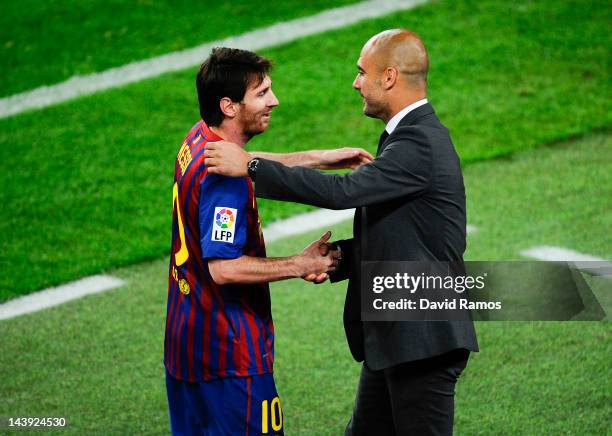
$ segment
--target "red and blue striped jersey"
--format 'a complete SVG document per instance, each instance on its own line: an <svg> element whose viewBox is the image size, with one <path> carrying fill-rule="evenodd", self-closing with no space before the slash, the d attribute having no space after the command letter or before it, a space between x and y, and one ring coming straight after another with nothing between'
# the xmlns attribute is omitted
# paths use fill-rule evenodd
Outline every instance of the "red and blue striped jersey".
<svg viewBox="0 0 612 436"><path fill-rule="evenodd" d="M203 153L207 143L221 140L201 120L191 130L180 147L176 160L173 194L172 249L170 258L164 355L165 367L175 379L190 381L206 381L223 377L246 376L273 372L274 333L268 284L240 285L218 285L212 279L208 269L208 259L217 258L232 259L245 255L265 258L265 248L252 183L248 177L233 178L207 173Z"/></svg>

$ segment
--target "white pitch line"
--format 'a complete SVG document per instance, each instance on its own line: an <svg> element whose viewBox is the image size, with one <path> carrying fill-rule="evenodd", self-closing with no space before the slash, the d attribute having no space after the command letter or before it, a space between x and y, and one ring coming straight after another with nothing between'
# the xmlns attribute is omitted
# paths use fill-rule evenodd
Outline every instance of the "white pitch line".
<svg viewBox="0 0 612 436"><path fill-rule="evenodd" d="M56 287L44 290L25 296L14 299L0 305L0 320L7 319L48 308L88 295L102 292L122 286L124 282L117 278L105 275L97 275L85 278ZM320 209L315 211L300 214L283 220L276 221L263 229L266 242L272 242L286 237L295 236L313 230L333 225L351 219L356 209L338 210ZM468 234L476 231L475 226L467 225Z"/></svg>
<svg viewBox="0 0 612 436"><path fill-rule="evenodd" d="M214 46L226 46L250 50L258 50L290 42L300 38L343 27L368 19L380 17L399 10L408 10L428 0L371 0L351 5L332 9L307 17L275 24L268 27L248 32L244 34L206 43L192 48L170 53L149 59L134 62L98 73L82 76L76 76L55 85L41 87L25 92L0 99L0 118L5 118L32 109L38 109L86 95L150 78L198 65L208 56Z"/></svg>
<svg viewBox="0 0 612 436"><path fill-rule="evenodd" d="M272 242L286 237L295 236L313 230L333 225L353 218L355 209L338 210L322 209L297 215L287 219L276 221L263 229L264 237L266 242ZM472 225L467 225L467 233L472 233L476 232L476 227Z"/></svg>
<svg viewBox="0 0 612 436"><path fill-rule="evenodd" d="M0 320L7 319L48 308L88 295L102 292L122 286L124 282L117 278L105 275L96 275L88 277L56 287L37 292L32 294L14 299L0 305Z"/></svg>
<svg viewBox="0 0 612 436"><path fill-rule="evenodd" d="M519 255L545 261L558 262L572 262L579 269L587 271L597 275L610 276L612 269L612 263L605 259L561 247L551 246L535 246L528 249L521 251Z"/></svg>
<svg viewBox="0 0 612 436"><path fill-rule="evenodd" d="M601 262L606 261L605 259L585 254L561 247L551 246L535 246L525 250L521 251L520 254L526 257L530 257L541 260L552 261L586 262Z"/></svg>
<svg viewBox="0 0 612 436"><path fill-rule="evenodd" d="M354 216L355 209L339 210L320 209L318 210L297 215L287 219L276 221L263 229L264 237L266 242L272 242L286 237L298 235L309 231L328 226L350 219Z"/></svg>

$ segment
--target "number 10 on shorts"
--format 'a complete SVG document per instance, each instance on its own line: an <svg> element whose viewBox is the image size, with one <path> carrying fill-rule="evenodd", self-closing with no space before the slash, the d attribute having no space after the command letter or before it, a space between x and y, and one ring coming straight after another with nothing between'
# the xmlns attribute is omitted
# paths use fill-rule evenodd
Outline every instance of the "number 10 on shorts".
<svg viewBox="0 0 612 436"><path fill-rule="evenodd" d="M262 400L262 433L266 435L269 431L269 422L274 432L282 430L283 419L279 396L276 396L269 405L268 400Z"/></svg>

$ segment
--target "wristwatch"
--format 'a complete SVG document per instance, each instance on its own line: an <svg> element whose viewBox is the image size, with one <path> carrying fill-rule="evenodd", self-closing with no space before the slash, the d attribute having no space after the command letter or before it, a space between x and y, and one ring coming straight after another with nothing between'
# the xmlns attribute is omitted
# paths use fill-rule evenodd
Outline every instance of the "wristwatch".
<svg viewBox="0 0 612 436"><path fill-rule="evenodd" d="M252 181L255 181L257 168L259 162L259 158L254 158L248 162L247 167L248 174Z"/></svg>

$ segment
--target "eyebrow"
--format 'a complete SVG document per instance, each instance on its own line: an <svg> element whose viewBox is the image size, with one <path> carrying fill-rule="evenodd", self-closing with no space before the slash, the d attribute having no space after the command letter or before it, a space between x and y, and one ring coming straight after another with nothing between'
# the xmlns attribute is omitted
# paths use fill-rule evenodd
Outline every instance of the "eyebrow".
<svg viewBox="0 0 612 436"><path fill-rule="evenodd" d="M264 92L264 93L267 92L271 87L271 83L270 85L260 89L256 89L256 93L258 94Z"/></svg>
<svg viewBox="0 0 612 436"><path fill-rule="evenodd" d="M264 85L264 81L263 81L257 86L258 87L252 88L254 92L259 93L263 91L265 91L271 88L272 84L272 81L271 81L265 86ZM260 87L264 86L263 88Z"/></svg>
<svg viewBox="0 0 612 436"><path fill-rule="evenodd" d="M266 87L266 88L270 88L272 85L272 80L268 78L269 81ZM265 79L261 82L260 86L263 86L265 82Z"/></svg>

